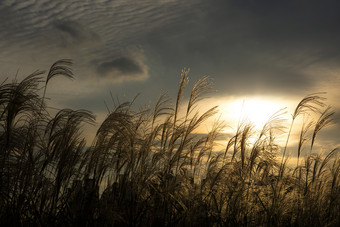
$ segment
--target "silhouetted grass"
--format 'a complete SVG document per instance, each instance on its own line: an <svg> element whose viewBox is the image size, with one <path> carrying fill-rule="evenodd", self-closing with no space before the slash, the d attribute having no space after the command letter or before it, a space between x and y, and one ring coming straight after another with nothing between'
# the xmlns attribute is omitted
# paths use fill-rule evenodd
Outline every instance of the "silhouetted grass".
<svg viewBox="0 0 340 227"><path fill-rule="evenodd" d="M38 70L21 81L3 82L0 87L0 223L9 226L35 225L44 226L233 226L338 226L340 222L339 212L340 208L339 186L340 162L336 148L330 148L328 153L320 153L313 147L321 129L332 123L333 111L325 106L322 94L311 94L302 99L293 113L284 148L277 145L276 136L285 128L282 121L282 109L271 117L260 132L256 132L251 123L241 122L232 138L224 138L222 122L216 122L210 132L204 135L195 134L195 129L218 112L216 106L203 113L199 112L200 103L211 86L210 78L201 78L193 87L186 107L182 103L184 90L188 83L188 70L182 70L175 106L170 105L170 98L165 94L160 97L153 108L135 111L132 101L117 105L108 115L99 127L91 146L87 147L82 131L83 124L93 124L95 120L93 114L86 110L62 109L52 116L45 103L45 95L53 77L58 76L73 78L70 60L61 60L53 64L47 75ZM287 152L292 129L297 118L311 112L320 116L315 122L304 122L296 149L297 163L295 167L287 164ZM228 141L224 150L218 150L216 145L220 138ZM303 157L302 149L310 149Z"/></svg>

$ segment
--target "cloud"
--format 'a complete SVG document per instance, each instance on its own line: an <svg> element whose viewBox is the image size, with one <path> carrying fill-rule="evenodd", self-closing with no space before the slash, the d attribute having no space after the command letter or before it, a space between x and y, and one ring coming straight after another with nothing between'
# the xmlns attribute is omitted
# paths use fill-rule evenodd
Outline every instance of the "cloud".
<svg viewBox="0 0 340 227"><path fill-rule="evenodd" d="M145 63L145 57L140 53L135 53L129 56L121 56L114 59L110 61L107 61L100 63L96 66L96 70L99 76L106 79L111 79L109 80L119 82L126 81L138 81L147 79L149 77L148 72L148 67Z"/></svg>
<svg viewBox="0 0 340 227"><path fill-rule="evenodd" d="M53 33L54 37L57 37L57 41L61 47L67 48L72 47L75 45L86 44L94 44L99 42L100 38L98 34L94 32L89 28L78 22L74 21L57 21L53 23L53 24L57 32Z"/></svg>
<svg viewBox="0 0 340 227"><path fill-rule="evenodd" d="M139 64L135 61L126 57L120 57L118 58L113 60L113 61L102 63L98 68L98 72L104 74L106 74L112 71L118 71L122 74L138 74L143 72L143 71Z"/></svg>
<svg viewBox="0 0 340 227"><path fill-rule="evenodd" d="M320 82L331 80L331 75L324 70L340 60L340 46L338 41L340 37L340 30L338 26L340 15L337 11L340 7L339 3L329 4L330 0L323 3L316 1L311 1L306 4L301 1L264 1L257 3L250 1L246 4L236 0L225 1L217 0L213 4L209 4L202 10L195 8L190 15L179 15L180 19L168 26L166 25L145 35L145 44L158 55L156 66L150 66L166 73L173 69L178 70L182 67L191 67L191 75L210 75L215 79L217 90L230 94L236 93L247 94L261 93L276 95L288 94L293 95L304 95L317 90ZM164 84L170 83L167 79ZM318 76L315 72L320 72Z"/></svg>
<svg viewBox="0 0 340 227"><path fill-rule="evenodd" d="M134 79L142 80L148 77L148 68L140 57L130 56L120 50L135 45L143 45L139 39L145 32L156 30L166 24L172 24L182 18L178 15L185 15L198 4L196 0L189 0L184 3L178 0L163 1L145 0L141 1L125 0L112 1L108 0L94 1L90 0L76 1L68 1L64 0L56 1L49 0L39 1L30 0L26 1L20 0L2 0L0 4L0 63L7 63L2 68L6 70L20 66L23 70L47 67L49 63L62 58L72 58L75 62L75 72L82 75L85 80L98 72L97 68L93 71L93 62L96 62L96 66L105 71L106 75L120 80ZM131 60L130 66L135 64L135 69L139 67L141 72L127 72L117 66L123 63L114 61L123 56ZM114 67L109 67L110 63L114 63Z"/></svg>

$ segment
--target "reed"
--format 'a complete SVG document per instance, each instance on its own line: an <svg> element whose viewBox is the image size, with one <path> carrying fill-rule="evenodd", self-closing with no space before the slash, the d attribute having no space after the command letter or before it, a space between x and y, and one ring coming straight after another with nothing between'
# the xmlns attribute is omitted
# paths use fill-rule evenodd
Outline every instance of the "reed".
<svg viewBox="0 0 340 227"><path fill-rule="evenodd" d="M200 111L201 100L211 91L212 84L208 76L194 83L189 97L183 97L188 83L188 69L181 72L178 94L175 98L175 105L171 105L171 99L165 94L161 95L154 107L135 110L133 101L120 103L113 107L107 107L108 115L100 125L90 146L86 147L82 129L85 124L94 124L95 119L92 113L86 110L63 109L53 113L49 112L45 97L53 77L58 75L73 79L72 61L66 59L55 62L47 73L36 71L19 82L6 80L0 84L0 220L4 225L75 226L236 226L337 226L340 222L338 213L340 206L339 190L340 164L337 148L330 148L329 152L319 152L316 145L319 131L333 123L334 112L326 105L321 93L308 95L297 105L287 130L283 119L284 109L274 114L260 131L256 131L251 123L241 121L234 136L228 137L222 133L226 123L217 120L209 133L197 134L195 130L219 111L216 106L204 112ZM310 114L315 117L306 118L300 132L298 147L288 146L294 124L299 116ZM297 153L297 164L293 167L287 164L289 158L288 153ZM277 144L276 137L286 132L286 143L283 148ZM217 144L222 139L227 141L227 146L221 150ZM308 147L310 152L301 152Z"/></svg>

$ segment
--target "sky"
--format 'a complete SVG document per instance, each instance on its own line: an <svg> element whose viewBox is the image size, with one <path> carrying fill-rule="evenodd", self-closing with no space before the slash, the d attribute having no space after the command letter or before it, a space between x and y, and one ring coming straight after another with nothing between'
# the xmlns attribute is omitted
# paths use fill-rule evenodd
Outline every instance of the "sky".
<svg viewBox="0 0 340 227"><path fill-rule="evenodd" d="M223 112L229 112L235 103L257 101L271 103L278 108L288 107L292 109L304 96L316 92L326 92L327 102L336 111L335 118L339 122L340 114L340 25L340 2L328 0L319 1L313 0L169 0L83 0L76 1L65 0L0 0L0 78L12 78L18 71L18 77L23 77L38 69L47 70L55 61L65 58L73 59L75 80L71 81L64 78L56 78L48 89L48 95L56 107L83 108L93 111L101 120L107 112L104 100L109 106L113 106L110 93L122 101L130 100L139 92L138 103L147 105L154 102L159 95L168 90L170 97L175 97L182 68L190 68L189 76L191 83L204 76L210 76L214 83L214 91L208 103L221 105ZM340 125L332 125L320 138L333 144L340 144ZM234 121L227 117L226 121Z"/></svg>

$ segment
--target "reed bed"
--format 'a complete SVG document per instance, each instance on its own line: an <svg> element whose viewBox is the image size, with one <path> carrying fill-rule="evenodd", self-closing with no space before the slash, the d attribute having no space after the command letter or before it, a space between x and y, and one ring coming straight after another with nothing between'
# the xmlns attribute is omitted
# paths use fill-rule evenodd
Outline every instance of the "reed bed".
<svg viewBox="0 0 340 227"><path fill-rule="evenodd" d="M72 79L72 60L64 59L54 63L48 72L36 71L21 81L3 82L0 87L0 222L5 226L215 226L339 226L340 222L340 163L337 147L329 148L328 152L322 153L315 148L318 133L333 122L334 111L326 105L322 94L312 94L303 98L294 111L289 127L282 120L282 109L271 117L260 132L256 132L251 123L241 122L234 135L229 138L223 133L224 123L217 121L210 132L203 135L195 132L199 126L218 112L216 105L205 112L200 112L200 101L205 97L212 85L211 80L206 76L195 83L185 105L183 95L188 83L188 70L182 70L177 96L172 106L171 100L166 94L162 95L152 108L135 110L132 102L125 102L115 106L100 125L93 141L87 147L83 132L85 124L95 124L95 116L87 110L62 109L56 113L49 112L45 97L54 77L61 76ZM297 118L302 118L309 113L320 116L315 119L305 120L301 130L297 147L289 146L292 129ZM285 131L286 141L284 148L277 145L276 136ZM288 152L297 155L296 166L288 165ZM223 150L217 148L217 142L222 139L228 142ZM254 143L250 138L256 138Z"/></svg>

